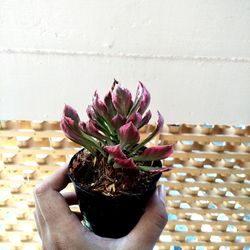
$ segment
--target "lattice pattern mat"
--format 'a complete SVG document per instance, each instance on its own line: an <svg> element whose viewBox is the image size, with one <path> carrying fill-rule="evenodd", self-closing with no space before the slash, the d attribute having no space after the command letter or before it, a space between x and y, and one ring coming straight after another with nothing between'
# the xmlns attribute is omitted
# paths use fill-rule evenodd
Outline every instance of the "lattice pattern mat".
<svg viewBox="0 0 250 250"><path fill-rule="evenodd" d="M164 161L164 165L173 165L174 169L170 172L164 174L160 181L165 185L167 192L166 198L169 221L157 244L156 249L250 249L250 126L231 126L182 124L182 125L167 125L159 136L150 143L155 144L175 143L175 152L171 157ZM79 150L79 146L66 139L60 130L58 122L22 121L0 121L0 249L41 249L41 244L36 229L33 217L34 202L32 192L34 185L49 175L67 161L73 154ZM143 138L153 129L153 125L148 125L141 132Z"/></svg>

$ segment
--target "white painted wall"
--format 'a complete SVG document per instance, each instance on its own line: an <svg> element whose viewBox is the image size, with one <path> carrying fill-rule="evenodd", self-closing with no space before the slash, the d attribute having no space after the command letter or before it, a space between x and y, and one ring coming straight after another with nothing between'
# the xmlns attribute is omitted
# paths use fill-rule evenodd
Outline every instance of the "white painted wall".
<svg viewBox="0 0 250 250"><path fill-rule="evenodd" d="M105 0L42 0L0 0L0 119L26 119L51 120L60 119L64 103L68 103L78 109L82 117L87 106L91 101L91 95L97 88L102 96L110 87L114 77L135 92L137 81L141 80L152 93L152 111L161 110L167 123L213 123L226 124L250 123L250 0Z"/></svg>

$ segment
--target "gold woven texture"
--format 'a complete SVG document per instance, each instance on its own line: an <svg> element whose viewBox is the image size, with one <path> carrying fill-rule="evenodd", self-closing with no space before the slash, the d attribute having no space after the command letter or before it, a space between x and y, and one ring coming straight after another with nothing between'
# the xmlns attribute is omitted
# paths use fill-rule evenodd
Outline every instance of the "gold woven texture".
<svg viewBox="0 0 250 250"><path fill-rule="evenodd" d="M202 125L183 124L165 126L163 131L151 142L152 145L169 144L175 143L175 151L172 156L164 161L164 165L173 166L173 170L164 174L159 182L165 185L167 192L166 203L169 221L159 240L155 249L197 249L201 250L210 249L250 249L250 126ZM0 250L7 249L41 249L41 243L37 233L33 217L34 203L32 190L34 186L69 160L72 155L80 149L78 145L65 138L57 122L35 121L0 121ZM143 139L148 133L152 131L154 125L149 125L140 132ZM72 184L68 188L72 191Z"/></svg>

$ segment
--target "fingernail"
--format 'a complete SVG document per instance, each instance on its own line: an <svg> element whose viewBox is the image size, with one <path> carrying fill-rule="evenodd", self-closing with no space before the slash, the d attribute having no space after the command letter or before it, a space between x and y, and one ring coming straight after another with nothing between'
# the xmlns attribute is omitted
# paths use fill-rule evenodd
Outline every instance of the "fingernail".
<svg viewBox="0 0 250 250"><path fill-rule="evenodd" d="M160 184L162 185L158 186L158 195L161 201L165 204L166 192L164 185Z"/></svg>

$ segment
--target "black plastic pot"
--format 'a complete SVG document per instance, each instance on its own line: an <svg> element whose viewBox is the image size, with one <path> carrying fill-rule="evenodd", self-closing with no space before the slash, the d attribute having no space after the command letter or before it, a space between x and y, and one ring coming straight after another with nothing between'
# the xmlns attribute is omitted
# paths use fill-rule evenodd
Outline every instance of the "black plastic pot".
<svg viewBox="0 0 250 250"><path fill-rule="evenodd" d="M122 237L126 235L132 230L139 220L144 212L148 201L154 192L156 187L156 183L162 174L157 175L154 182L148 190L141 194L125 194L117 196L107 196L101 193L95 192L90 192L81 188L71 175L69 171L68 173L69 177L73 183L75 188L76 193L79 200L79 204L82 216L83 216L85 225L87 227L96 234L102 237L114 238L118 238ZM70 168L76 156L79 152L72 157L68 167Z"/></svg>

